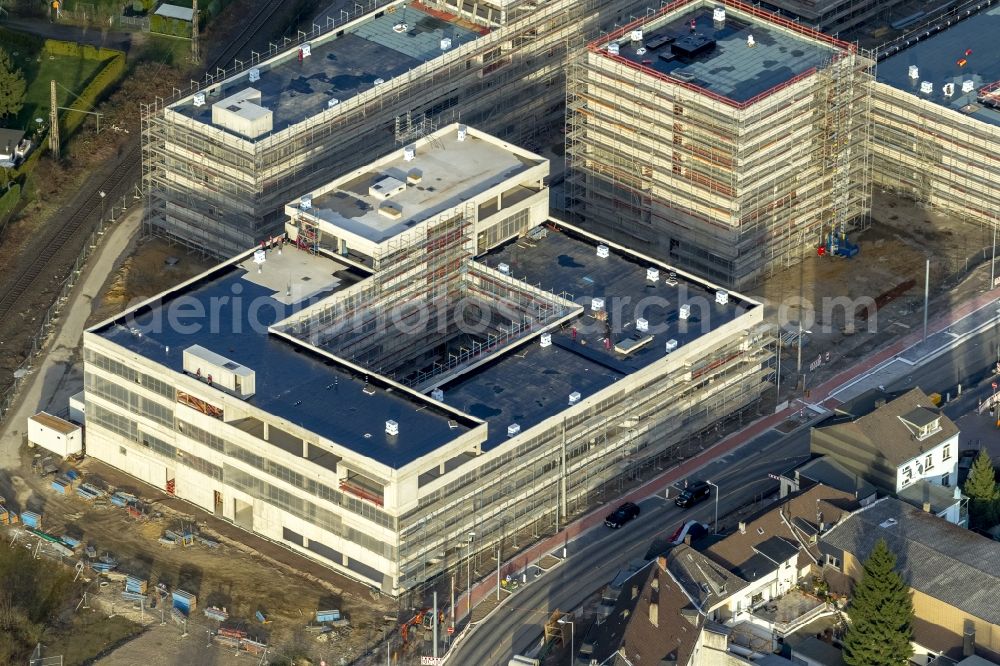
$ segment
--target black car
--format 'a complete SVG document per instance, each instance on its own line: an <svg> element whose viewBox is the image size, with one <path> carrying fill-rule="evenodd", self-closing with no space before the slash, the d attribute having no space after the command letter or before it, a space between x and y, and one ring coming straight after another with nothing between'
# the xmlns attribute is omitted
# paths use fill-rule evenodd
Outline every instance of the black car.
<svg viewBox="0 0 1000 666"><path fill-rule="evenodd" d="M684 508L689 508L709 498L711 494L711 488L709 484L703 481L699 481L688 485L678 496L675 500L675 504L679 507Z"/></svg>
<svg viewBox="0 0 1000 666"><path fill-rule="evenodd" d="M640 512L640 507L632 502L626 502L619 507L612 513L606 517L605 525L611 528L616 529L622 526L638 516Z"/></svg>

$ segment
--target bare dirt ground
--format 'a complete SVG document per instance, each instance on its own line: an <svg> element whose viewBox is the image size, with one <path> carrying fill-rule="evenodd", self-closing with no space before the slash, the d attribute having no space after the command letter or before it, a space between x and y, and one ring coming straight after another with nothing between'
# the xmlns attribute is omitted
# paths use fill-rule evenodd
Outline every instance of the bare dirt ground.
<svg viewBox="0 0 1000 666"><path fill-rule="evenodd" d="M989 262L992 239L984 229L919 205L906 198L876 190L873 200L871 228L849 237L862 248L853 259L812 256L775 275L749 293L766 301L769 321L781 321L793 339L782 355L783 382L789 391L794 389L798 350L794 339L799 319L798 297L804 299L803 327L812 333L803 336L803 370L806 374L806 386L816 385L834 374L848 361L859 359L899 337L922 327L925 262L930 259L930 315L947 309L985 289L989 280ZM878 308L867 320L855 317L857 307L865 307L897 287L901 293ZM807 366L821 358L822 362L814 372Z"/></svg>
<svg viewBox="0 0 1000 666"><path fill-rule="evenodd" d="M99 555L110 554L119 562L119 571L145 578L151 586L160 583L196 594L197 607L188 620L188 638L181 638L182 628L172 623L168 607L164 618L168 625L153 638L126 643L107 658L108 664L218 664L222 653L232 650L216 647L206 648L208 632L220 626L201 612L208 606L226 607L232 622L245 622L247 631L272 645L272 655L293 655L324 659L346 657L350 662L384 634L383 614L396 612L396 601L372 594L366 586L341 578L325 568L275 544L249 534L186 503L161 493L99 462L88 459L77 467L88 483L132 492L147 501L149 519L137 520L111 504L100 508L71 492L65 496L51 490L51 477L41 478L31 471L30 462L6 478L0 478L0 494L8 497L8 505L34 510L43 516L43 530L55 535L69 534L96 548ZM102 613L123 615L138 623L141 614L120 598L120 583L103 586L92 585L90 605ZM317 635L304 630L318 609L338 608L350 621L350 627L338 628L317 641ZM167 529L179 530L183 526L195 526L200 534L220 544L214 548L197 543L188 547L159 545L158 540ZM152 627L160 625L160 609L146 610L144 622ZM263 610L269 621L265 626L254 619L256 611ZM21 458L29 462L33 452L26 450ZM193 651L184 647L184 641L198 647Z"/></svg>

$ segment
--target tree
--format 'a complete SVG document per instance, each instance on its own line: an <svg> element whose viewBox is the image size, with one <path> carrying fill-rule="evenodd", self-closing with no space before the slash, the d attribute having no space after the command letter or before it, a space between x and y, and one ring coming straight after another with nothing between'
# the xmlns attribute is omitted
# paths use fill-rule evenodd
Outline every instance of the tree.
<svg viewBox="0 0 1000 666"><path fill-rule="evenodd" d="M10 116L16 116L22 109L26 86L24 77L21 71L15 68L11 57L4 49L0 48L0 119Z"/></svg>
<svg viewBox="0 0 1000 666"><path fill-rule="evenodd" d="M965 493L970 499L970 527L988 529L1000 522L1000 490L998 490L992 460L985 449L980 451L974 461L963 489Z"/></svg>
<svg viewBox="0 0 1000 666"><path fill-rule="evenodd" d="M913 651L911 644L913 609L909 588L896 570L896 556L890 550L884 539L879 539L863 566L863 575L856 585L847 612L850 622L844 642L843 659L850 666L906 666Z"/></svg>

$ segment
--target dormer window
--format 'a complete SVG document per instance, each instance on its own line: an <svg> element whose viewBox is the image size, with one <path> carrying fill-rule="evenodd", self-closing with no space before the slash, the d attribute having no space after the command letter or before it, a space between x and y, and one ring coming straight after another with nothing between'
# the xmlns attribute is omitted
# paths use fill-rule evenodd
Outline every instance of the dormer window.
<svg viewBox="0 0 1000 666"><path fill-rule="evenodd" d="M940 431L941 430L940 419L940 415L926 408L918 407L910 412L899 417L901 420L917 441L921 441Z"/></svg>
<svg viewBox="0 0 1000 666"><path fill-rule="evenodd" d="M918 429L917 436L916 434L918 440L922 440L932 435L940 430L940 419L935 419L929 424Z"/></svg>

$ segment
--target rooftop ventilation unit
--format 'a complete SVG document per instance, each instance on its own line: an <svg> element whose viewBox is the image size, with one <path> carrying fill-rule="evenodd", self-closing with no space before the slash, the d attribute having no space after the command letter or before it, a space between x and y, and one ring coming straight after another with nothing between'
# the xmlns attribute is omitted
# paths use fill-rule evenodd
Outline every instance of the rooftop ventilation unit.
<svg viewBox="0 0 1000 666"><path fill-rule="evenodd" d="M619 55L620 51L620 45L616 42L612 42L608 44L607 49L608 53L612 55Z"/></svg>
<svg viewBox="0 0 1000 666"><path fill-rule="evenodd" d="M581 399L582 395L578 392L572 392L568 398L568 404L573 405L577 404Z"/></svg>
<svg viewBox="0 0 1000 666"><path fill-rule="evenodd" d="M679 318L682 320L687 320L690 316L691 308L689 304L682 304L679 309Z"/></svg>
<svg viewBox="0 0 1000 666"><path fill-rule="evenodd" d="M678 341L675 339L668 339L665 344L665 352L669 353L677 349L679 345Z"/></svg>
<svg viewBox="0 0 1000 666"><path fill-rule="evenodd" d="M953 96L955 91L955 83L946 83L943 87L943 92L944 96L949 98Z"/></svg>
<svg viewBox="0 0 1000 666"><path fill-rule="evenodd" d="M193 99L193 105L196 107L200 107L206 104L205 92L199 92L194 94Z"/></svg>
<svg viewBox="0 0 1000 666"><path fill-rule="evenodd" d="M647 50L645 47L641 46L640 47L636 49L636 55L641 56L646 54Z"/></svg>
<svg viewBox="0 0 1000 666"><path fill-rule="evenodd" d="M416 155L416 145L412 144L404 147L403 156L405 161L411 161L415 159Z"/></svg>
<svg viewBox="0 0 1000 666"><path fill-rule="evenodd" d="M439 402L444 402L444 392L441 388L436 388L431 391L431 398Z"/></svg>
<svg viewBox="0 0 1000 666"><path fill-rule="evenodd" d="M440 40L440 48L442 51L446 51L452 48L452 42L451 38L445 37Z"/></svg>
<svg viewBox="0 0 1000 666"><path fill-rule="evenodd" d="M725 8L720 6L713 9L713 21L717 23L724 23L726 19L726 12Z"/></svg>
<svg viewBox="0 0 1000 666"><path fill-rule="evenodd" d="M250 369L199 345L193 345L183 350L182 368L185 372L194 376L207 379L211 385L244 399L253 396L255 392L255 372Z"/></svg>
<svg viewBox="0 0 1000 666"><path fill-rule="evenodd" d="M963 81L961 89L963 93L969 93L973 91L975 87L974 81L970 80Z"/></svg>
<svg viewBox="0 0 1000 666"><path fill-rule="evenodd" d="M922 81L920 84L920 92L926 94L931 94L933 91L933 86L932 82L928 81Z"/></svg>
<svg viewBox="0 0 1000 666"><path fill-rule="evenodd" d="M509 425L507 429L507 437L513 437L520 433L521 429L520 425L516 423L512 423L514 424Z"/></svg>
<svg viewBox="0 0 1000 666"><path fill-rule="evenodd" d="M910 65L908 68L908 75L910 79L915 80L919 79L919 70L918 66L914 65Z"/></svg>
<svg viewBox="0 0 1000 666"><path fill-rule="evenodd" d="M605 258L609 257L610 251L608 246L602 244L597 246L596 251L596 255L601 258Z"/></svg>
<svg viewBox="0 0 1000 666"><path fill-rule="evenodd" d="M510 266L506 263L499 263L497 269L500 272L506 275L510 275Z"/></svg>
<svg viewBox="0 0 1000 666"><path fill-rule="evenodd" d="M384 79L380 77L381 78L376 78L373 82L373 86L376 86L381 85L385 83Z"/></svg>
<svg viewBox="0 0 1000 666"><path fill-rule="evenodd" d="M248 78L250 83L253 83L259 81L261 77L260 69L255 67L249 70Z"/></svg>
<svg viewBox="0 0 1000 666"><path fill-rule="evenodd" d="M552 345L552 337L550 333L543 333L540 337L540 345L543 349Z"/></svg>
<svg viewBox="0 0 1000 666"><path fill-rule="evenodd" d="M755 40L753 36L754 35L748 35L747 38L747 44L748 48L752 48L756 46Z"/></svg>
<svg viewBox="0 0 1000 666"><path fill-rule="evenodd" d="M403 214L402 206L396 203L384 201L379 204L378 210L378 214L393 220L397 220L401 218Z"/></svg>
<svg viewBox="0 0 1000 666"><path fill-rule="evenodd" d="M391 436L395 436L399 434L399 424L394 420L386 420L385 425L385 433Z"/></svg>
<svg viewBox="0 0 1000 666"><path fill-rule="evenodd" d="M393 31L396 33L406 33L409 29L409 25L403 22L393 24Z"/></svg>
<svg viewBox="0 0 1000 666"><path fill-rule="evenodd" d="M407 173L407 182L411 184L416 184L422 182L423 175L421 170L417 168L411 168Z"/></svg>
<svg viewBox="0 0 1000 666"><path fill-rule="evenodd" d="M331 98L327 103L327 108L332 108L340 104L340 100L336 98Z"/></svg>
<svg viewBox="0 0 1000 666"><path fill-rule="evenodd" d="M716 303L723 305L727 304L729 300L729 293L725 290L717 290L715 298Z"/></svg>
<svg viewBox="0 0 1000 666"><path fill-rule="evenodd" d="M300 197L299 208L302 210L310 210L312 207L312 195L304 195Z"/></svg>
<svg viewBox="0 0 1000 666"><path fill-rule="evenodd" d="M457 128L457 141L462 142L467 138L468 130L467 126L463 124L459 124Z"/></svg>
<svg viewBox="0 0 1000 666"><path fill-rule="evenodd" d="M652 268L647 268L646 279L652 282L659 282L659 269L650 267Z"/></svg>
<svg viewBox="0 0 1000 666"><path fill-rule="evenodd" d="M647 319L643 318L636 318L636 329L640 332L647 333L649 328L649 323Z"/></svg>
<svg viewBox="0 0 1000 666"><path fill-rule="evenodd" d="M591 308L592 311L602 311L605 306L605 302L604 298L598 297L592 297Z"/></svg>
<svg viewBox="0 0 1000 666"><path fill-rule="evenodd" d="M389 198L406 190L406 184L399 180L391 176L385 176L370 185L368 193L372 197L381 200L389 199Z"/></svg>
<svg viewBox="0 0 1000 666"><path fill-rule="evenodd" d="M307 42L308 43L303 43L300 47L299 52L300 58L303 58L311 56L311 44Z"/></svg>
<svg viewBox="0 0 1000 666"><path fill-rule="evenodd" d="M630 34L631 41L636 42L641 42L643 39L643 29L633 29Z"/></svg>

